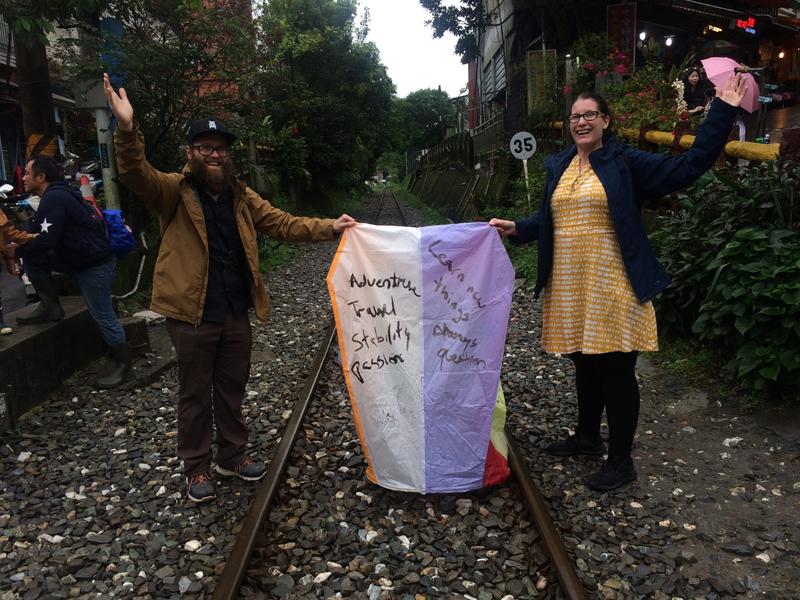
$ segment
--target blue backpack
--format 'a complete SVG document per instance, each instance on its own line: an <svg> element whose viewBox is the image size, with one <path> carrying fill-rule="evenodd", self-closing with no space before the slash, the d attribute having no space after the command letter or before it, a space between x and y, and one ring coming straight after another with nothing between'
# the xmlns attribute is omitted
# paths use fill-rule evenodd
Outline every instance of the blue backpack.
<svg viewBox="0 0 800 600"><path fill-rule="evenodd" d="M108 240L113 251L118 258L122 258L132 251L136 244L131 228L125 224L121 209L102 209L102 214L105 222Z"/></svg>
<svg viewBox="0 0 800 600"><path fill-rule="evenodd" d="M105 228L107 238L112 250L118 259L123 258L132 251L136 244L131 228L125 224L123 215L121 209L100 209L93 197L83 197L82 200L85 206L98 215L101 219Z"/></svg>

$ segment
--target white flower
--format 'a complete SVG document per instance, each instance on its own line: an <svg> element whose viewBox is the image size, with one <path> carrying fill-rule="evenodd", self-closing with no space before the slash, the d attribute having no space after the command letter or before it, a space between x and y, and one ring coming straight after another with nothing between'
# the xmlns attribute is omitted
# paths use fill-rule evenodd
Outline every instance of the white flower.
<svg viewBox="0 0 800 600"><path fill-rule="evenodd" d="M680 115L688 111L688 106L684 99L684 90L685 90L683 81L678 79L673 81L672 86L676 91L676 113Z"/></svg>

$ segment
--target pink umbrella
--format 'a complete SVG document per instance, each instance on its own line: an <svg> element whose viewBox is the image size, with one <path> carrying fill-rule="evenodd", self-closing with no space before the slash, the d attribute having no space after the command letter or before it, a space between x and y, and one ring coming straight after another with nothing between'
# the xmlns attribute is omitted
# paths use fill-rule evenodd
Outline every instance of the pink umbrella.
<svg viewBox="0 0 800 600"><path fill-rule="evenodd" d="M724 57L712 57L701 60L707 78L718 88L722 88L726 85L729 78L737 73L742 73L745 80L745 95L740 106L745 110L752 113L758 110L759 100L759 88L749 68L730 58Z"/></svg>

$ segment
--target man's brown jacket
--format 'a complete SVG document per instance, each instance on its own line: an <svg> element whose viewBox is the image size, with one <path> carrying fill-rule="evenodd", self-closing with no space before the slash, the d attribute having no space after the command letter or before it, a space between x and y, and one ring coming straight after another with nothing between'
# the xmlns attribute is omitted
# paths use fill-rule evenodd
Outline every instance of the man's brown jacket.
<svg viewBox="0 0 800 600"><path fill-rule="evenodd" d="M209 258L208 241L203 211L196 193L191 184L187 169L182 173L163 173L153 168L145 159L143 135L137 130L128 132L118 129L115 133L115 144L120 180L149 207L159 214L162 239L153 277L152 309L165 316L195 324L201 322L207 291ZM323 241L335 238L332 219L296 217L273 206L238 180L234 187L234 209L235 219L254 283L251 292L252 305L259 320L266 321L271 305L260 271L256 231L264 233L274 239L288 241Z"/></svg>

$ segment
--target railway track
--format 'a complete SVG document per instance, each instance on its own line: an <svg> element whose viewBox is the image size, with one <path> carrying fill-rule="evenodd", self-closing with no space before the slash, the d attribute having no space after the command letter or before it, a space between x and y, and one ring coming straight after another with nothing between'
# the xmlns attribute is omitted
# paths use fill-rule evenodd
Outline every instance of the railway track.
<svg viewBox="0 0 800 600"><path fill-rule="evenodd" d="M337 362L334 323L329 323L265 477L261 483L215 587L213 598L220 600L244 597L314 597L336 597L326 582L349 573L346 584L342 578L338 593L377 600L384 598L422 598L438 596L442 587L449 590L445 597L496 597L496 576L491 587L495 595L481 596L480 568L508 553L505 565L528 566L527 587L516 583L505 586L505 597L585 598L585 592L556 528L510 433L506 431L512 480L503 485L473 493L417 495L390 491L368 483L364 473L365 467ZM464 540L435 539L425 524L461 518L474 521L476 539ZM384 187L370 221L376 224L407 224L405 212L392 191ZM305 475L312 460L328 461L321 481ZM464 572L474 572L462 578L452 567L453 555L463 555ZM304 564L303 558L310 548L327 559ZM370 576L374 581L366 590L356 591L355 583ZM495 516L488 507L502 507ZM391 578L399 569L402 579ZM360 549L354 557L352 548L354 544Z"/></svg>

